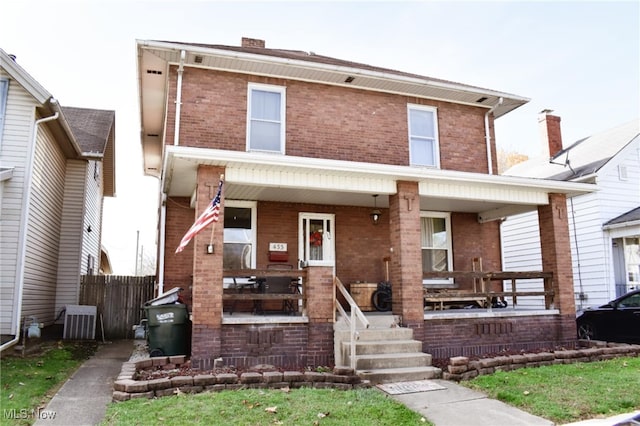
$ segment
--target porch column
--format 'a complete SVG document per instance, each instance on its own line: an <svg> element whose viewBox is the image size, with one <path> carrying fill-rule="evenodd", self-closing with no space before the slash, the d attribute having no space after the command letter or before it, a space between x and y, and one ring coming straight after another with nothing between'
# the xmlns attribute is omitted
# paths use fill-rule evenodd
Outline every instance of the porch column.
<svg viewBox="0 0 640 426"><path fill-rule="evenodd" d="M549 204L538 207L539 226L543 271L553 273L554 307L559 309L562 323L558 334L561 339L572 340L576 339L575 316L575 305L571 251L566 203L566 196L562 194L549 194Z"/></svg>
<svg viewBox="0 0 640 426"><path fill-rule="evenodd" d="M397 194L390 195L389 202L390 239L392 249L390 267L390 280L392 284L393 300L393 314L401 316L402 324L414 329L415 340L423 340L424 319L422 273L419 190L417 182L397 181Z"/></svg>
<svg viewBox="0 0 640 426"><path fill-rule="evenodd" d="M333 314L333 267L327 267L313 266L307 268L307 281L304 288L307 299L306 304L309 321L308 334L308 346L307 363L313 367L331 365L335 362L334 357Z"/></svg>
<svg viewBox="0 0 640 426"><path fill-rule="evenodd" d="M223 186L219 221L210 225L193 238L191 242L194 251L193 262L193 293L192 312L193 316L192 343L192 352L191 361L194 369L211 369L215 360L221 354L221 343L223 270L224 190ZM220 176L224 172L224 168L198 166L197 179L196 212L194 220L207 208L216 194ZM213 227L214 254L206 254L206 246L211 240Z"/></svg>

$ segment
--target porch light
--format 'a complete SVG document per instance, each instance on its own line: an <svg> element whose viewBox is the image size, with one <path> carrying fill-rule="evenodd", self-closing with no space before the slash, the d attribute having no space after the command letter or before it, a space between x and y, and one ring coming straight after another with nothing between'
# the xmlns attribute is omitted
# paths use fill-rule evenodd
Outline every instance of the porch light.
<svg viewBox="0 0 640 426"><path fill-rule="evenodd" d="M374 225L378 225L381 215L382 217L382 213L378 208L377 210L377 205L376 201L378 196L378 194L374 194L376 195L373 195L374 201L374 210L370 213L370 217Z"/></svg>
<svg viewBox="0 0 640 426"><path fill-rule="evenodd" d="M206 253L209 254L213 254L214 252L214 244L206 244Z"/></svg>

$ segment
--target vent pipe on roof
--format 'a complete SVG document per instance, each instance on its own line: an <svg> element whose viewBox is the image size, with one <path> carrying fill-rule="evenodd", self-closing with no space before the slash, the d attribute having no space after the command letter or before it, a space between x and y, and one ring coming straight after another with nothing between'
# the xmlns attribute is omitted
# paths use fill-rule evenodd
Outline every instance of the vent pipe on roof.
<svg viewBox="0 0 640 426"><path fill-rule="evenodd" d="M489 110L485 114L484 118L485 132L486 148L487 152L488 170L488 174L492 175L493 173L492 155L489 122L488 116L499 106L503 103L503 97L500 97L496 105L495 105Z"/></svg>

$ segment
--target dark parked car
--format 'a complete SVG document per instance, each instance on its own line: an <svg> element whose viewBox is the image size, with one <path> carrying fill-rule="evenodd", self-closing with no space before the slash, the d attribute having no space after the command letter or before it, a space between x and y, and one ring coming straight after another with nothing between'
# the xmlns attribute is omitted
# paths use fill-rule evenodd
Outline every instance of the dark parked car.
<svg viewBox="0 0 640 426"><path fill-rule="evenodd" d="M577 323L578 337L581 339L602 340L614 342L633 343L640 343L640 290L634 290L604 305L593 308L588 308L577 315Z"/></svg>

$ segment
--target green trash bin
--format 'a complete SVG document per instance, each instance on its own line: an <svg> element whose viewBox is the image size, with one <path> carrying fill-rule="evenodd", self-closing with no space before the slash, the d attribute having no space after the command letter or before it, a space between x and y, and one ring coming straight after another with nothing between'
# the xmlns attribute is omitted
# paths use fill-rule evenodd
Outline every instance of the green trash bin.
<svg viewBox="0 0 640 426"><path fill-rule="evenodd" d="M150 356L189 355L189 349L191 326L187 309L186 304L165 304L167 305L145 306L148 331L147 336Z"/></svg>

